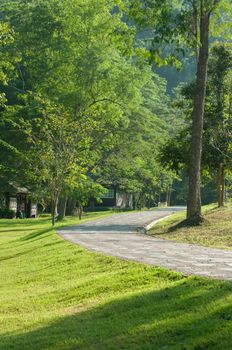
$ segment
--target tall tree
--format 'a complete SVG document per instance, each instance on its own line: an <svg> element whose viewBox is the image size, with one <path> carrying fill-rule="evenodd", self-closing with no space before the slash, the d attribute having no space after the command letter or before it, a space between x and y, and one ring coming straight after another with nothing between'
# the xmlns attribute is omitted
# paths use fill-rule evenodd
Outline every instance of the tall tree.
<svg viewBox="0 0 232 350"><path fill-rule="evenodd" d="M202 140L205 99L207 75L209 44L210 17L213 10L214 11L215 7L221 0L214 0L210 2L202 0L200 0L199 6L196 1L193 8L195 14L197 23L199 19L200 24L199 45L199 52L197 49L197 64L196 83L192 115L192 129L191 134L190 157L189 182L189 190L187 208L187 218L191 223L197 224L201 222L201 194L200 192L201 176Z"/></svg>
<svg viewBox="0 0 232 350"><path fill-rule="evenodd" d="M19 108L17 115L22 117L21 125L27 138L26 142L28 147L27 155L27 165L26 169L27 175L35 189L38 187L45 187L50 195L51 201L52 223L54 226L57 213L57 207L59 196L63 190L75 189L80 179L85 178L87 163L91 163L91 158L88 151L89 147L89 135L92 125L86 116L85 123L78 123L72 119L63 106L52 103L48 100L36 95L28 95L26 99L25 107ZM28 119L24 118L26 114L30 117Z"/></svg>
<svg viewBox="0 0 232 350"><path fill-rule="evenodd" d="M171 116L171 109L169 105L169 100L166 95L166 82L154 73L142 90L143 101L141 105L133 109L128 119L128 127L123 126L115 132L115 137L118 141L113 148L106 150L99 164L100 174L98 181L104 184L110 184L135 195L135 207L153 206L158 204L160 193L166 191L170 183L173 173L163 168L157 161L160 148L168 136L172 131L172 127L170 122Z"/></svg>
<svg viewBox="0 0 232 350"><path fill-rule="evenodd" d="M208 79L206 89L205 114L204 118L203 137L202 169L201 173L208 174L209 176L217 179L218 206L223 206L224 202L224 192L225 170L231 169L231 110L230 104L231 96L231 51L228 45L224 45L220 43L213 46L210 51ZM190 146L189 142L191 135L191 112L196 86L195 82L182 87L181 94L175 104L177 108L181 109L182 117L184 120L182 127L175 136L168 141L163 150L161 160L177 171L183 166L189 171L191 170L188 155Z"/></svg>
<svg viewBox="0 0 232 350"><path fill-rule="evenodd" d="M217 166L217 183L218 205L220 207L224 205L225 195L225 173L232 167L231 150L232 117L231 104L231 94L232 82L231 78L232 56L231 45L216 44L211 50L211 58L209 62L209 77L207 86L206 109L206 124L204 129L206 130L204 136L205 140L204 145L208 140L213 150L207 160L209 164Z"/></svg>
<svg viewBox="0 0 232 350"><path fill-rule="evenodd" d="M9 74L12 69L12 63L14 63L9 60L10 59L9 54L6 49L6 47L13 42L14 38L13 36L13 32L9 27L7 23L1 22L0 23L0 50L1 48L0 55L0 84L2 85L6 85L9 79ZM3 107L6 102L6 98L5 93L1 91L2 89L1 87L0 94L0 107Z"/></svg>
<svg viewBox="0 0 232 350"><path fill-rule="evenodd" d="M0 151L1 155L0 160L0 177L1 187L5 186L7 180L13 173L12 169L10 165L15 163L15 158L20 157L20 153L14 146L9 144L9 137L6 136L9 130L10 119L7 123L4 119L3 115L7 105L7 99L6 95L5 90L8 85L9 81L15 76L14 69L14 65L17 61L17 55L12 53L9 48L13 45L14 41L15 33L10 27L8 23L0 21Z"/></svg>
<svg viewBox="0 0 232 350"><path fill-rule="evenodd" d="M17 78L10 81L10 87L6 89L6 93L12 106L7 111L13 115L16 125L19 117L26 123L28 132L33 142L17 143L28 157L30 170L30 160L37 170L40 185L47 188L52 198L53 218L59 193L70 193L70 187L64 179L69 162L73 161L73 167L77 166L84 156L86 165L83 169L83 173L94 172L95 165L102 156L103 152L112 148L118 140L115 136L116 130L128 127L128 117L131 113L142 101L141 90L150 78L150 71L146 68L132 56L132 45L134 38L134 30L128 27L122 20L122 14L115 6L115 1L102 0L97 2L90 0L52 0L16 1L10 1L0 4L1 13L4 18L8 18L17 35L12 50L17 47L21 59L15 67L18 72ZM81 152L74 133L70 131L69 122L75 132L81 136ZM80 159L72 160L69 144L73 146L73 151L80 155ZM65 146L68 140L67 156L62 156L62 138ZM53 140L57 131L57 143ZM36 182L30 177L32 185ZM40 186L38 193L43 193ZM56 118L59 134L56 128ZM17 140L11 139L12 144Z"/></svg>
<svg viewBox="0 0 232 350"><path fill-rule="evenodd" d="M139 24L153 29L153 39L150 44L151 59L155 60L160 64L160 44L171 44L175 51L180 55L184 49L192 49L195 53L197 61L196 80L196 85L192 115L191 143L190 152L189 191L187 210L187 215L188 223L197 224L202 221L201 214L200 180L202 148L202 137L205 96L207 73L209 42L210 20L211 16L217 13L220 0L195 0L193 1L187 0L180 3L166 1L142 0L144 1L133 0L129 6L131 15ZM164 63L170 62L172 58L177 56L169 55ZM229 6L229 1L221 3L222 5ZM223 9L220 13L224 14Z"/></svg>

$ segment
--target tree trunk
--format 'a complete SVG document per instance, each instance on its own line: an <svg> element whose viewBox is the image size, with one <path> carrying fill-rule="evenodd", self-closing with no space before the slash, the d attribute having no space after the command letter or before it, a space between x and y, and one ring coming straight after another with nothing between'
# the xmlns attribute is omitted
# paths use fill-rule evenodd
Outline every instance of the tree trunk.
<svg viewBox="0 0 232 350"><path fill-rule="evenodd" d="M76 199L74 199L70 197L69 197L67 201L66 210L66 215L72 215L76 214Z"/></svg>
<svg viewBox="0 0 232 350"><path fill-rule="evenodd" d="M192 116L192 131L190 153L189 185L189 189L187 209L187 218L190 223L197 224L201 222L201 196L200 192L201 168L202 144L202 136L203 124L204 110L206 86L208 59L209 41L209 34L210 12L204 12L203 8L201 9L200 30L200 47L197 68L196 90L195 92Z"/></svg>
<svg viewBox="0 0 232 350"><path fill-rule="evenodd" d="M221 201L223 207L225 203L225 168L223 164L222 171L222 175L221 180L222 178L221 191Z"/></svg>
<svg viewBox="0 0 232 350"><path fill-rule="evenodd" d="M78 204L78 216L80 221L82 218L83 210L83 206L80 204Z"/></svg>
<svg viewBox="0 0 232 350"><path fill-rule="evenodd" d="M166 202L168 207L170 206L171 200L172 188L172 184L171 182L168 186L167 190L166 191Z"/></svg>
<svg viewBox="0 0 232 350"><path fill-rule="evenodd" d="M225 171L224 164L221 163L219 166L218 172L217 185L217 191L218 203L218 207L222 207L224 206L225 190Z"/></svg>
<svg viewBox="0 0 232 350"><path fill-rule="evenodd" d="M167 206L170 206L171 204L171 197L172 191L172 187L171 184L169 188L168 197Z"/></svg>
<svg viewBox="0 0 232 350"><path fill-rule="evenodd" d="M63 220L65 217L66 212L67 200L67 195L66 195L62 197L61 197L58 202L58 220Z"/></svg>
<svg viewBox="0 0 232 350"><path fill-rule="evenodd" d="M168 188L166 190L166 201L168 207L169 197L169 185Z"/></svg>
<svg viewBox="0 0 232 350"><path fill-rule="evenodd" d="M59 194L57 192L52 195L51 206L52 222L53 227L55 225L55 221L57 214L57 207Z"/></svg>

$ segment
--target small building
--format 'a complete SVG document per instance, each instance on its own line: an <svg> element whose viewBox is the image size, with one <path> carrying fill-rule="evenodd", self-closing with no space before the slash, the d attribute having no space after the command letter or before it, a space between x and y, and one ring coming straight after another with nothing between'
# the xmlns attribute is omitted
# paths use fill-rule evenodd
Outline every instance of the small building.
<svg viewBox="0 0 232 350"><path fill-rule="evenodd" d="M33 202L31 198L30 193L27 188L22 188L11 185L6 191L1 194L2 199L1 202L1 206L13 211L15 213L15 217L26 218L33 218L37 217L37 204Z"/></svg>
<svg viewBox="0 0 232 350"><path fill-rule="evenodd" d="M101 198L102 202L98 203L95 199L91 199L89 202L88 207L92 209L97 208L110 208L129 209L133 209L133 194L125 191L121 190L115 186L109 186L106 193Z"/></svg>

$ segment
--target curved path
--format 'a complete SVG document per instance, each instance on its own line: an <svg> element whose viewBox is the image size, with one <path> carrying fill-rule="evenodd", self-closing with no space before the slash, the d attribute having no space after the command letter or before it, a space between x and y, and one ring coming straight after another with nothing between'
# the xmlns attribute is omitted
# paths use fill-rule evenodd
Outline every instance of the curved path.
<svg viewBox="0 0 232 350"><path fill-rule="evenodd" d="M90 250L121 258L163 267L185 273L222 279L232 280L232 251L219 249L202 247L195 245L180 243L151 237L141 233L149 224L153 224L179 210L183 210L183 207L174 207L170 208L162 208L154 210L139 212L116 214L107 217L77 225L64 228L58 231L58 234L70 242L78 244Z"/></svg>

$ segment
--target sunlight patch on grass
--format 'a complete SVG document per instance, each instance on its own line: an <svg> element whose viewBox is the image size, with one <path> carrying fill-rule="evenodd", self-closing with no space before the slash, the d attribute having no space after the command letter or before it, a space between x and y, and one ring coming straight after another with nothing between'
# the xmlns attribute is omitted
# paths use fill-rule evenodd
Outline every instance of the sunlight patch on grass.
<svg viewBox="0 0 232 350"><path fill-rule="evenodd" d="M223 208L218 208L214 205L210 205L203 207L203 214L207 221L207 222L199 226L191 227L186 227L178 228L172 231L171 228L186 218L185 217L185 213L183 212L175 214L171 217L166 219L158 224L149 231L149 234L153 236L175 241L201 245L204 246L228 249L232 249L232 206L227 206Z"/></svg>
<svg viewBox="0 0 232 350"><path fill-rule="evenodd" d="M130 262L89 252L84 249L63 240L56 234L47 218L32 220L6 220L0 221L1 236L7 234L10 238L0 238L1 251L0 322L0 349L47 350L132 350L165 349L169 350L230 349L232 340L232 284L196 277L185 277L179 273L138 263ZM78 223L76 218L69 218L64 223L60 223L56 226ZM90 214L87 219L96 218L96 214Z"/></svg>

